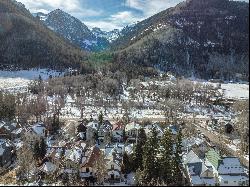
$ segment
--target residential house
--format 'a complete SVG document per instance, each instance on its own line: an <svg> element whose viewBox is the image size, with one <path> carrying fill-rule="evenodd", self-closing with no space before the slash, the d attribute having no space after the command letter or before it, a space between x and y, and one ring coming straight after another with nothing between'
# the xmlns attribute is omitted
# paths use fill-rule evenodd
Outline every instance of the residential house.
<svg viewBox="0 0 250 187"><path fill-rule="evenodd" d="M123 141L124 125L122 122L118 122L114 124L112 130L112 141L115 142L121 142Z"/></svg>
<svg viewBox="0 0 250 187"><path fill-rule="evenodd" d="M1 122L0 123L0 138L6 138L10 139L12 136L11 132L14 130L18 127L16 123L7 123L3 121Z"/></svg>
<svg viewBox="0 0 250 187"><path fill-rule="evenodd" d="M176 125L171 125L166 128L169 129L174 139L176 139L179 129L180 128Z"/></svg>
<svg viewBox="0 0 250 187"><path fill-rule="evenodd" d="M223 186L241 186L243 185L248 186L249 184L249 177L246 170L241 164L239 158L235 157L224 157L223 159L219 161L218 166L218 170L220 181L220 185Z"/></svg>
<svg viewBox="0 0 250 187"><path fill-rule="evenodd" d="M87 138L87 126L82 122L78 125L77 130L77 135L80 140L86 140Z"/></svg>
<svg viewBox="0 0 250 187"><path fill-rule="evenodd" d="M161 127L157 124L149 124L151 125L147 125L144 129L147 136L151 136L152 134L152 129L155 128L157 132L157 137L160 139L163 135L163 131Z"/></svg>
<svg viewBox="0 0 250 187"><path fill-rule="evenodd" d="M122 176L121 169L121 163L122 163L120 159L118 158L120 157L117 157L116 153L114 153L107 158L108 162L107 161L107 165L108 181L114 183L120 183L121 181Z"/></svg>
<svg viewBox="0 0 250 187"><path fill-rule="evenodd" d="M221 158L219 152L214 149L209 149L205 154L205 159L209 161L213 166L215 169L218 169L219 161Z"/></svg>
<svg viewBox="0 0 250 187"><path fill-rule="evenodd" d="M98 134L99 125L98 121L94 120L95 121L92 121L87 124L87 128L86 135L88 141L94 140L93 139L94 136L97 132Z"/></svg>
<svg viewBox="0 0 250 187"><path fill-rule="evenodd" d="M38 169L47 175L51 175L52 174L58 169L56 165L53 163L49 161L44 163L43 163L41 167Z"/></svg>
<svg viewBox="0 0 250 187"><path fill-rule="evenodd" d="M14 157L13 152L14 154L14 147L10 141L11 140L4 139L0 139L0 167L7 167L11 164L13 160L12 160Z"/></svg>
<svg viewBox="0 0 250 187"><path fill-rule="evenodd" d="M136 139L138 135L140 127L141 128L142 128L141 125L138 124L134 122L130 122L132 123L127 124L125 128L125 131L127 138L128 136L127 141L132 142L136 142Z"/></svg>
<svg viewBox="0 0 250 187"><path fill-rule="evenodd" d="M119 183L121 182L122 174L121 170L122 160L122 156L125 150L124 149L124 145L122 144L116 144L112 145L110 144L105 147L105 159L107 162L107 170L108 176L107 180L112 183Z"/></svg>
<svg viewBox="0 0 250 187"><path fill-rule="evenodd" d="M47 137L47 131L46 127L44 123L37 123L33 125L29 130L29 132L36 135L40 137Z"/></svg>
<svg viewBox="0 0 250 187"><path fill-rule="evenodd" d="M112 125L108 120L105 120L101 126L100 127L98 131L98 138L100 142L104 142L104 140L109 136L110 138L110 142L111 140L111 138L112 134L111 134L113 126Z"/></svg>
<svg viewBox="0 0 250 187"><path fill-rule="evenodd" d="M21 128L17 128L12 131L11 132L11 138L13 139L17 138L21 138L21 135L25 133L25 129Z"/></svg>
<svg viewBox="0 0 250 187"><path fill-rule="evenodd" d="M90 148L85 152L84 153L80 166L81 167L80 172L80 176L83 178L90 178L95 176L95 168L94 170L95 161L98 160L101 154L101 150L96 146L94 146Z"/></svg>
<svg viewBox="0 0 250 187"><path fill-rule="evenodd" d="M211 163L208 162L210 161L204 161L202 160L191 150L188 154L183 156L183 158L184 162L183 162L187 177L189 181L192 186L212 186L216 185L217 181L216 172Z"/></svg>

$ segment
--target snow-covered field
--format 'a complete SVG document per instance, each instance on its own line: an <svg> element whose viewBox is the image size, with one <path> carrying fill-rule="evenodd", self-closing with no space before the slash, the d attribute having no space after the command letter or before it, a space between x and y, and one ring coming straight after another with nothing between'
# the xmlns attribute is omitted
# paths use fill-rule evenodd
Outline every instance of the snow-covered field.
<svg viewBox="0 0 250 187"><path fill-rule="evenodd" d="M225 93L224 94L224 97L230 99L249 99L249 83L245 82L242 82L238 83L224 83L220 84L221 86L221 92ZM190 81L191 80L195 83L209 84L215 87L218 87L219 83L214 83L207 81L193 78L191 79L190 77Z"/></svg>
<svg viewBox="0 0 250 187"><path fill-rule="evenodd" d="M229 83L227 84L221 84L221 87L224 92L226 98L237 99L249 99L249 84L237 84Z"/></svg>
<svg viewBox="0 0 250 187"><path fill-rule="evenodd" d="M43 80L45 80L49 78L49 76L55 77L60 75L63 73L59 72L45 69L33 69L29 70L11 71L0 71L0 89L11 91L25 91L28 85L31 81L39 78L39 74Z"/></svg>

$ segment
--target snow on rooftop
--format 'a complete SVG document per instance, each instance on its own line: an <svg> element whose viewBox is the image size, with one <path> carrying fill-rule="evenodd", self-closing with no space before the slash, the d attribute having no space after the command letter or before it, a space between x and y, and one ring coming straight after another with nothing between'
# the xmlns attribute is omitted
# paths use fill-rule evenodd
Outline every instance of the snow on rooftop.
<svg viewBox="0 0 250 187"><path fill-rule="evenodd" d="M41 124L38 123L38 124L33 125L32 128L35 133L41 136L43 136L45 133L46 128Z"/></svg>
<svg viewBox="0 0 250 187"><path fill-rule="evenodd" d="M129 131L134 129L138 130L142 127L140 125L134 122L130 122L132 123L127 124L125 128L125 131Z"/></svg>
<svg viewBox="0 0 250 187"><path fill-rule="evenodd" d="M53 163L49 162L45 162L41 169L46 172L54 172L56 169L56 167Z"/></svg>
<svg viewBox="0 0 250 187"><path fill-rule="evenodd" d="M223 163L220 164L218 168L218 172L221 174L242 174L244 173L244 169L241 164L239 158L233 157L227 157L223 159Z"/></svg>

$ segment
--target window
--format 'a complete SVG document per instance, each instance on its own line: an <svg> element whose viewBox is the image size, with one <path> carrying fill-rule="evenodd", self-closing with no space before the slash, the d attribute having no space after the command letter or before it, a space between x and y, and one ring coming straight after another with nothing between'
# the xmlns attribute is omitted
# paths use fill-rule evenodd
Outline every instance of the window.
<svg viewBox="0 0 250 187"><path fill-rule="evenodd" d="M224 184L228 184L228 181L224 181Z"/></svg>
<svg viewBox="0 0 250 187"><path fill-rule="evenodd" d="M86 173L90 172L89 171L89 168L86 168Z"/></svg>
<svg viewBox="0 0 250 187"><path fill-rule="evenodd" d="M113 170L114 169L114 165L111 165L111 169Z"/></svg>

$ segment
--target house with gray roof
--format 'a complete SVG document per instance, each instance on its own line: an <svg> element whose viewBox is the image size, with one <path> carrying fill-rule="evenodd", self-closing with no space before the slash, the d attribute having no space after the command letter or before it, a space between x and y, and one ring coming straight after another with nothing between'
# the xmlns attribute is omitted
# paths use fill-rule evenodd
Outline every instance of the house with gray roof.
<svg viewBox="0 0 250 187"><path fill-rule="evenodd" d="M218 166L218 170L220 181L220 185L225 186L240 186L244 185L247 186L249 185L249 177L247 173L247 171L240 162L239 158L235 157L224 157L223 159L219 161Z"/></svg>
<svg viewBox="0 0 250 187"><path fill-rule="evenodd" d="M183 161L184 167L186 170L187 177L189 181L192 186L214 186L217 182L215 171L215 170L211 165L209 162L205 162L202 160L191 150L189 153L183 156Z"/></svg>
<svg viewBox="0 0 250 187"><path fill-rule="evenodd" d="M0 139L0 167L7 167L11 164L14 154L13 156L14 151L14 147L10 141L6 139Z"/></svg>

